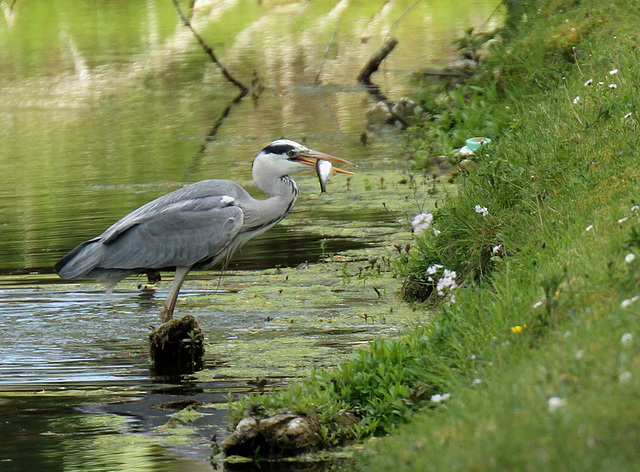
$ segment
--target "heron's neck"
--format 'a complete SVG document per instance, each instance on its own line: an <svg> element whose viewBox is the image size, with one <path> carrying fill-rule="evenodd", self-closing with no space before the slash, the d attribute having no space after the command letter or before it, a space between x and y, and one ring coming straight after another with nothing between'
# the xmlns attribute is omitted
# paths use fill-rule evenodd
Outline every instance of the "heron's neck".
<svg viewBox="0 0 640 472"><path fill-rule="evenodd" d="M298 188L296 183L291 177L287 176L264 178L263 177L254 175L254 181L259 189L272 197L296 198L298 194Z"/></svg>
<svg viewBox="0 0 640 472"><path fill-rule="evenodd" d="M248 232L262 232L275 224L284 218L289 212L297 200L298 190L296 183L288 176L283 176L271 181L266 184L256 179L257 186L264 192L269 194L271 198L263 199L252 199L253 205L242 205L244 212L245 226Z"/></svg>

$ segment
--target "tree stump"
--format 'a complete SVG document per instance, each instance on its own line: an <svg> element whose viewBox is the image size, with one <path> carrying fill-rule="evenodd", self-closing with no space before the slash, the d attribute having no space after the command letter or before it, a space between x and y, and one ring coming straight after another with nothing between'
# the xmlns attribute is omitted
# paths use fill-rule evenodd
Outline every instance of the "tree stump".
<svg viewBox="0 0 640 472"><path fill-rule="evenodd" d="M203 368L204 342L204 337L197 321L192 315L186 315L181 318L168 321L152 331L149 336L150 355L155 373L160 374L172 374L191 373Z"/></svg>

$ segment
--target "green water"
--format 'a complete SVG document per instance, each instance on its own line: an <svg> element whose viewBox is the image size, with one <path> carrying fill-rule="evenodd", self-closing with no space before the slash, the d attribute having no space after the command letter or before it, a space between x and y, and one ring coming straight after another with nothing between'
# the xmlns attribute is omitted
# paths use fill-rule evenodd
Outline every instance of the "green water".
<svg viewBox="0 0 640 472"><path fill-rule="evenodd" d="M500 17L493 14L497 1L282 1L235 0L180 2L193 24L231 73L259 97L246 96L221 118L239 91L226 81L179 19L172 1L0 1L0 275L0 470L210 470L211 435L226 435L223 410L227 393L247 391L246 377L262 372L278 385L314 366L328 366L376 334L392 335L400 324L387 304L397 304L392 286L366 279L369 252L402 231L407 238L406 214L415 211L414 194L393 171L406 169L401 156L402 137L397 127L367 128L366 113L374 102L355 81L362 67L388 37L396 37L400 43L372 78L393 101L411 93L410 76L418 68L445 64L456 54L451 42L471 26L493 28ZM52 264L78 243L94 236L134 208L185 183L208 178L226 178L240 182L257 195L249 173L252 158L264 145L281 136L305 142L311 147L358 163L358 173L349 182L337 175L321 197L315 175L297 177L302 196L291 214L277 227L247 245L235 259L217 297L217 274L197 276L187 283L177 310L196 313L208 340L207 371L192 379L155 378L147 365L146 340L149 325L156 324L165 286L156 294L136 291L134 282L127 282L107 301L94 285L66 285L53 276ZM327 277L299 271L300 285L293 285L294 274L247 272L316 261L326 254L346 254L351 262L323 268ZM201 402L204 415L192 424L170 420L175 411L158 405L187 397ZM365 130L369 137L366 147L359 138Z"/></svg>

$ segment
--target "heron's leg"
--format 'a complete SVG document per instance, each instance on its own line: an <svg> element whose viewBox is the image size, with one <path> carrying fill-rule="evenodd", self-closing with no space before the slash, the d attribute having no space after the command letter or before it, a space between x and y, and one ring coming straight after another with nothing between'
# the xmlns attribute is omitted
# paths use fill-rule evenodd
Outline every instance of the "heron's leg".
<svg viewBox="0 0 640 472"><path fill-rule="evenodd" d="M173 313L177 299L181 286L185 278L191 267L176 267L175 275L173 281L170 291L161 313L162 322L164 323L171 320L173 316Z"/></svg>

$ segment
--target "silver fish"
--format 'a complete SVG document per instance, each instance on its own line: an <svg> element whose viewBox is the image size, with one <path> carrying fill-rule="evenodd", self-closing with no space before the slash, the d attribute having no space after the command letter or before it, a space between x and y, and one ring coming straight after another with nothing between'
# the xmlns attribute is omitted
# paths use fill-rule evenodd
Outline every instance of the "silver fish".
<svg viewBox="0 0 640 472"><path fill-rule="evenodd" d="M321 193L326 192L326 185L329 181L331 177L335 172L333 169L332 163L326 160L318 159L316 162L316 170L319 180L321 189Z"/></svg>

